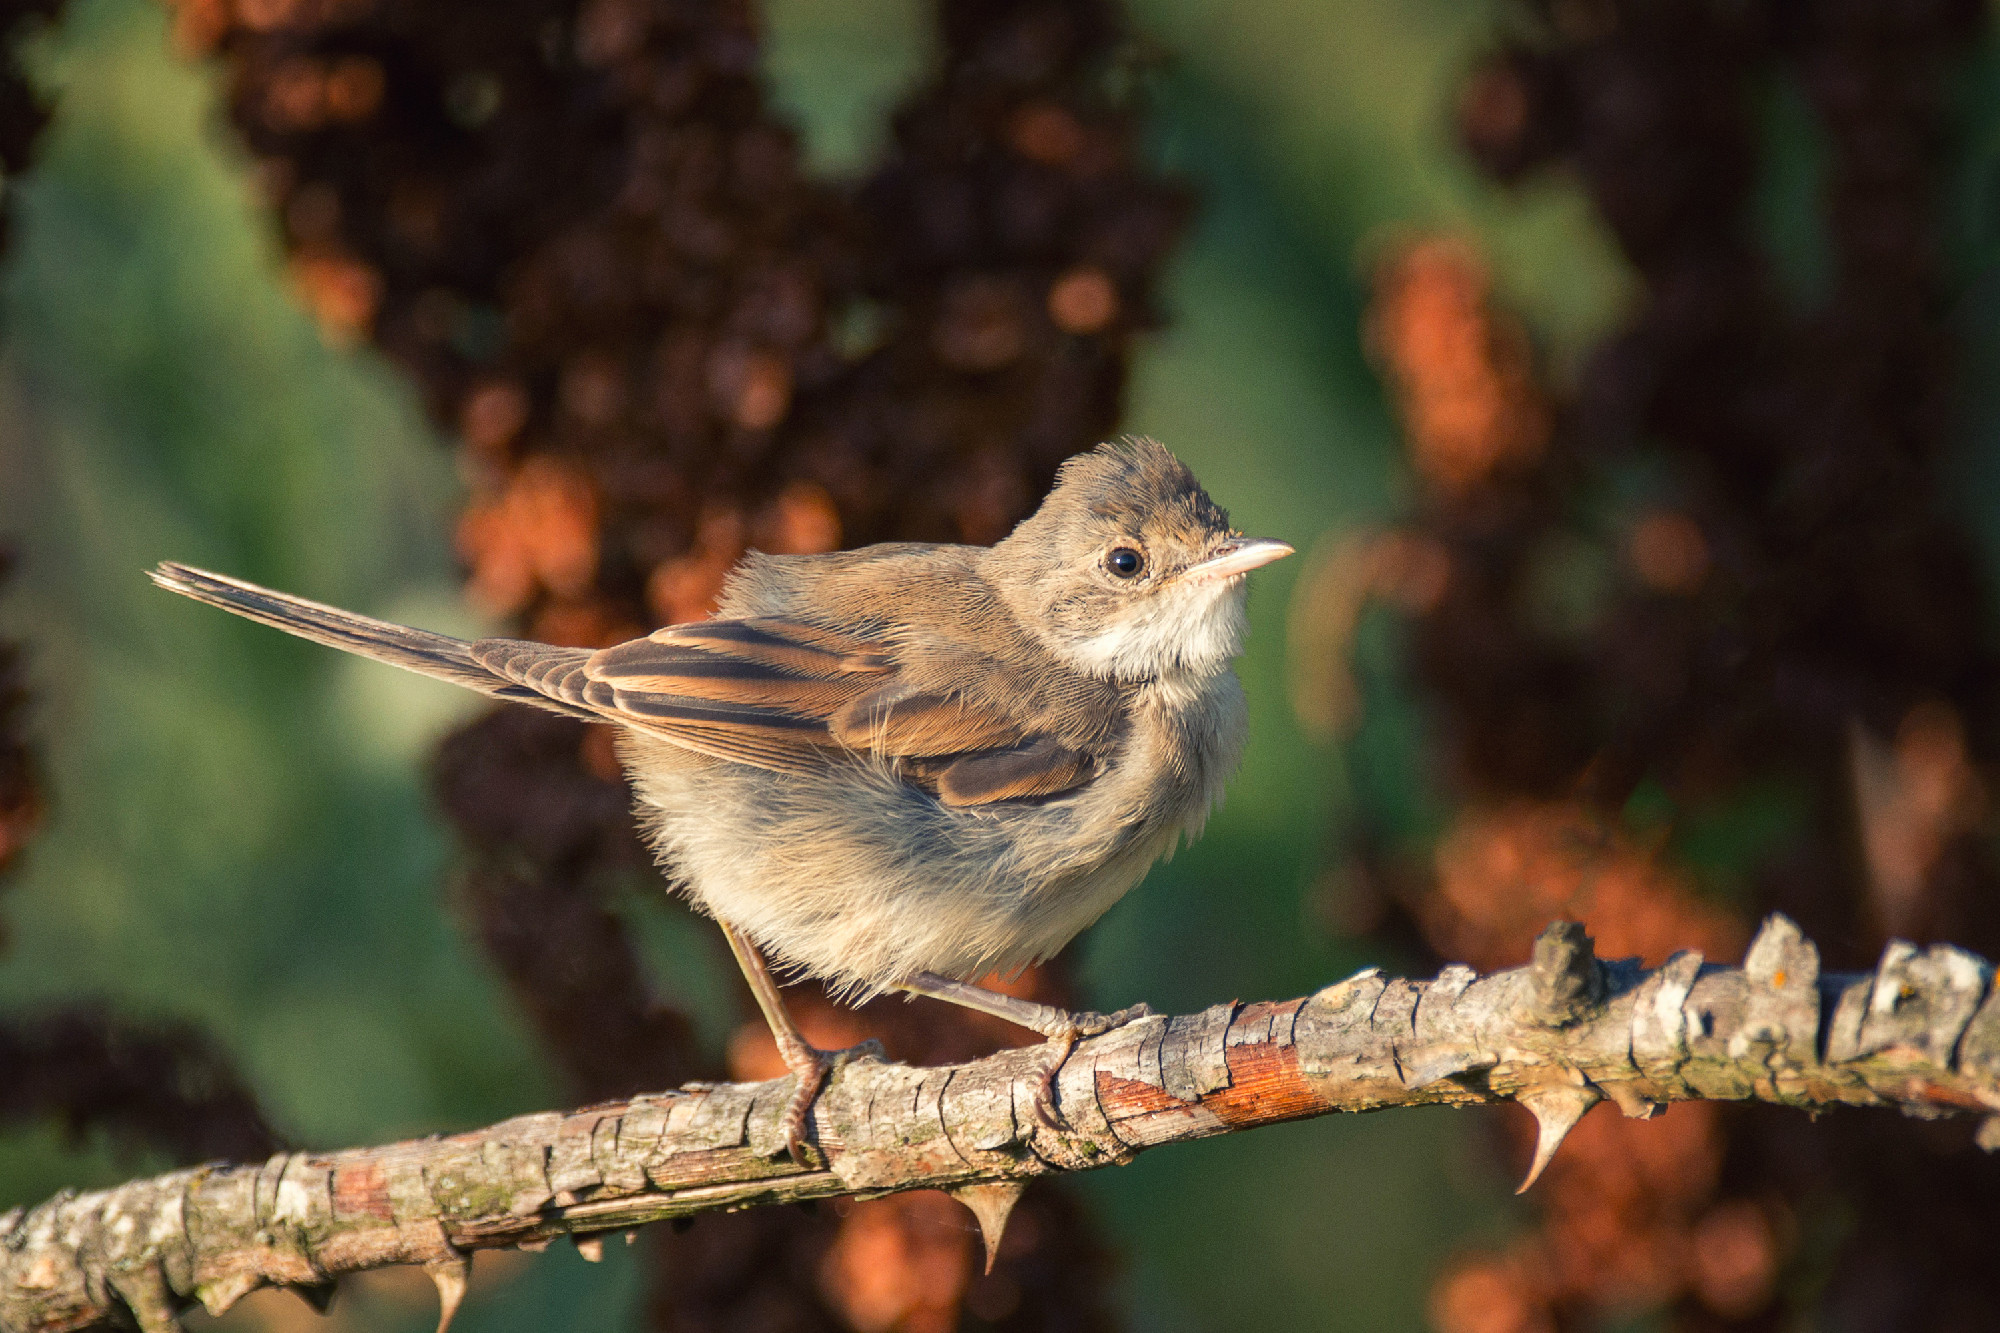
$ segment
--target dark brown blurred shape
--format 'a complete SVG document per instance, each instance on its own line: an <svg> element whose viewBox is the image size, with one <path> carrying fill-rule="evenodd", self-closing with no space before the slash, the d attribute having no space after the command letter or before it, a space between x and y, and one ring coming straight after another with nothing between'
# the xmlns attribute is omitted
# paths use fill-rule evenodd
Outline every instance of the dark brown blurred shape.
<svg viewBox="0 0 2000 1333"><path fill-rule="evenodd" d="M17 644L0 640L0 877L12 866L44 819L44 806L34 750L29 741L30 700L27 687L25 654ZM0 588L10 574L13 557L10 552L0 548ZM0 942L5 942L4 928L0 928Z"/></svg>
<svg viewBox="0 0 2000 1333"><path fill-rule="evenodd" d="M12 0L0 10L0 178L10 181L29 166L36 141L51 115L17 58L18 46L37 25L53 22L62 10L65 0ZM5 249L10 209L0 206L0 252Z"/></svg>
<svg viewBox="0 0 2000 1333"><path fill-rule="evenodd" d="M257 159L303 296L333 341L368 337L412 373L439 425L456 435L474 495L456 533L475 600L541 640L596 645L710 613L726 573L747 549L808 553L887 539L994 541L1027 512L1063 459L1115 430L1132 334L1154 323L1153 284L1186 214L1187 197L1139 161L1132 110L1111 97L1125 45L1115 10L1101 0L944 0L939 66L896 115L892 148L856 189L839 189L801 174L793 136L763 101L753 10L741 0L435 0L182 0L181 40L228 59L235 121ZM614 908L615 895L650 878L606 734L557 719L497 712L450 739L437 757L437 790L468 848L458 900L554 1059L589 1098L670 1085L707 1069L684 1021L653 998ZM1104 1253L1060 1191L1034 1192L1021 1208L996 1275L974 1282L969 1217L931 1201L882 1201L839 1215L764 1214L708 1220L678 1239L662 1234L653 1328L948 1328L960 1316L1017 1329L1108 1327ZM878 1005L854 1016L794 987L807 1027L835 1046L878 1034L907 1059L961 1058L1024 1035L934 1006ZM731 1049L739 1072L760 1068L752 1028Z"/></svg>
<svg viewBox="0 0 2000 1333"><path fill-rule="evenodd" d="M1581 1121L1537 1186L1545 1221L1502 1252L1463 1256L1440 1277L1432 1293L1432 1319L1442 1333L1482 1333L1486 1330L1555 1330L1680 1304L1683 1322L1734 1321L1755 1316L1768 1306L1777 1288L1782 1260L1797 1231L1786 1205L1776 1200L1716 1199L1725 1141L1724 1118L1714 1103L1688 1103L1663 1120L1638 1124L1600 1110ZM1532 1126L1515 1126L1513 1165L1526 1165L1535 1138Z"/></svg>
<svg viewBox="0 0 2000 1333"><path fill-rule="evenodd" d="M1458 104L1467 149L1503 182L1558 163L1580 180L1642 281L1631 319L1594 352L1566 401L1537 388L1470 249L1422 239L1389 254L1376 283L1375 347L1400 402L1416 470L1432 482L1403 541L1442 551L1443 595L1414 611L1414 652L1463 806L1426 874L1377 866L1401 917L1435 953L1491 966L1524 959L1533 922L1557 913L1585 919L1609 955L1691 947L1732 959L1758 914L1777 907L1797 918L1840 968L1869 964L1889 933L1989 950L2000 944L2000 881L1986 847L1987 798L2000 756L1992 604L1968 538L1947 515L1942 468L1959 368L1943 276L1940 196L1953 73L1988 20L1970 0L1893 4L1549 2L1519 4L1509 41L1471 74ZM2000 1247L1979 1221L2000 1197L2000 1170L1957 1129L1836 1115L1811 1128L1736 1109L1678 1108L1662 1122L1623 1120L1607 1105L1584 1119L1535 1191L1543 1222L1502 1253L1468 1256L1438 1281L1432 1316L1448 1332L1587 1328L1652 1312L1677 1328L1973 1329L2000 1307ZM1763 170L1763 101L1790 86L1816 118L1827 169L1817 206L1831 254L1823 293L1788 292L1758 241L1752 195ZM1736 812L1740 845L1726 903L1702 890L1688 831ZM1643 504L1605 503L1634 474L1656 478ZM1518 420L1547 420L1546 449L1523 451ZM1525 1163L1533 1134L1521 1125L1510 1150Z"/></svg>
<svg viewBox="0 0 2000 1333"><path fill-rule="evenodd" d="M202 1032L185 1024L135 1022L113 1016L84 1004L36 1015L9 1015L0 1026L0 1119L18 1124L53 1121L76 1140L102 1134L122 1153L154 1152L184 1166L212 1160L257 1161L284 1147L229 1061Z"/></svg>
<svg viewBox="0 0 2000 1333"><path fill-rule="evenodd" d="M1424 934L1440 955L1465 961L1483 971L1515 966L1530 954L1534 938L1555 918L1585 921L1605 958L1638 958L1655 968L1680 949L1696 949L1715 959L1738 957L1747 940L1741 918L1694 892L1687 876L1606 818L1578 802L1513 802L1494 808L1466 808L1436 849L1434 887L1417 901L1416 910Z"/></svg>

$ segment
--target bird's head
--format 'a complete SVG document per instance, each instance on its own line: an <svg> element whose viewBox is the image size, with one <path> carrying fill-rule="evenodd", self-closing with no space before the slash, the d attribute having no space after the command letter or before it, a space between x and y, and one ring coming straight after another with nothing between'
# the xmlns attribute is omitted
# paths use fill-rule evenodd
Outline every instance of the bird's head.
<svg viewBox="0 0 2000 1333"><path fill-rule="evenodd" d="M1065 463L1043 505L984 558L985 575L1019 618L1065 661L1089 674L1123 680L1145 680L1178 673L1205 674L1220 670L1243 648L1245 577L1249 571L1292 552L1287 543L1242 537L1231 530L1227 516L1174 454L1149 439L1127 438L1078 455Z"/></svg>

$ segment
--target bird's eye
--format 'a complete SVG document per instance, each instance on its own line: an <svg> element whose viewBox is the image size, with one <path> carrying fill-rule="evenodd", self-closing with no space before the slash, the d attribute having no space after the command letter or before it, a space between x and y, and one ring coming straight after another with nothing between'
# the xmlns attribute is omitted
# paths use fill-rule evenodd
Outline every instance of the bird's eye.
<svg viewBox="0 0 2000 1333"><path fill-rule="evenodd" d="M1144 570L1145 560L1142 552L1130 547L1118 547L1109 552L1106 558L1106 566L1113 575L1122 579L1132 579Z"/></svg>

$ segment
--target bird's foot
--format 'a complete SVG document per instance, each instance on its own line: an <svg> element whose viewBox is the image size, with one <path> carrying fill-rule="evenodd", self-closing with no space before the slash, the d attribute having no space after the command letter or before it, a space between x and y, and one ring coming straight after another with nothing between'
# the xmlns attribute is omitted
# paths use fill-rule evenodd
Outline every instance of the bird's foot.
<svg viewBox="0 0 2000 1333"><path fill-rule="evenodd" d="M870 1039L856 1046L836 1051L826 1051L802 1044L782 1052L797 1081L782 1121L787 1151L793 1162L804 1169L815 1169L825 1163L808 1133L814 1105L832 1072L844 1065L861 1060L884 1058L884 1048L878 1040Z"/></svg>
<svg viewBox="0 0 2000 1333"><path fill-rule="evenodd" d="M1072 1042L1081 1038L1094 1036L1120 1028L1140 1019L1156 1016L1156 1011L1149 1005L1142 1002L1107 1014L1090 1011L1076 1011L1067 1015L1071 1021L1067 1031Z"/></svg>
<svg viewBox="0 0 2000 1333"><path fill-rule="evenodd" d="M1062 1024L1044 1030L1048 1040L1044 1048L1044 1058L1033 1106L1037 1121L1045 1128L1055 1131L1062 1128L1056 1093L1056 1079L1079 1040L1103 1034L1144 1018L1155 1016L1156 1012L1148 1004L1140 1003L1107 1014L1091 1011L1062 1011Z"/></svg>

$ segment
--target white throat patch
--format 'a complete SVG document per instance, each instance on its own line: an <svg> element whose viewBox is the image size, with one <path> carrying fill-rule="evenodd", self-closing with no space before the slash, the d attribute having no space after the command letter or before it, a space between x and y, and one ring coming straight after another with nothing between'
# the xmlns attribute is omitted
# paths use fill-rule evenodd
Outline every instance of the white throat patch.
<svg viewBox="0 0 2000 1333"><path fill-rule="evenodd" d="M1090 636L1062 644L1059 648L1079 669L1096 676L1125 680L1143 680L1181 672L1205 675L1220 671L1241 652L1247 632L1246 587L1241 576L1208 583L1189 583L1168 590L1128 616Z"/></svg>

